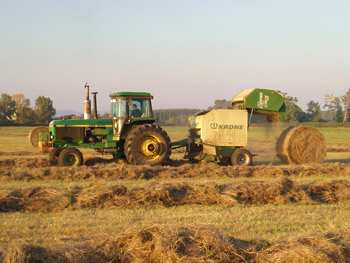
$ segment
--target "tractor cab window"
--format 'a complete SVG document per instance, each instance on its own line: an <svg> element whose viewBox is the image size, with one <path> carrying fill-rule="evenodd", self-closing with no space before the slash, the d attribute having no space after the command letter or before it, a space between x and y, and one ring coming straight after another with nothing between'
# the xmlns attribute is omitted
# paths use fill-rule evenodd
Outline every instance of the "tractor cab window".
<svg viewBox="0 0 350 263"><path fill-rule="evenodd" d="M125 118L129 115L127 114L128 110L127 108L128 104L126 99L125 99L118 98L116 99L112 99L111 104L111 112L113 117L116 117Z"/></svg>
<svg viewBox="0 0 350 263"><path fill-rule="evenodd" d="M151 103L149 99L132 99L131 101L130 99L129 109L129 113L130 117L138 118L143 117L152 117L152 112Z"/></svg>

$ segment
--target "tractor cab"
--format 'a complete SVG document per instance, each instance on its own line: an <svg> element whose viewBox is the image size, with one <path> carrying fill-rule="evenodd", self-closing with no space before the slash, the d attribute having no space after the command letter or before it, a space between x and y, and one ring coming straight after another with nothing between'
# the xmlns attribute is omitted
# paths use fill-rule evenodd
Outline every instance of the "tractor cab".
<svg viewBox="0 0 350 263"><path fill-rule="evenodd" d="M125 125L131 126L132 124L143 123L152 123L155 121L153 113L151 101L153 98L150 93L142 92L117 92L110 95L111 99L111 113L113 120L113 139L117 140L121 139L122 135Z"/></svg>

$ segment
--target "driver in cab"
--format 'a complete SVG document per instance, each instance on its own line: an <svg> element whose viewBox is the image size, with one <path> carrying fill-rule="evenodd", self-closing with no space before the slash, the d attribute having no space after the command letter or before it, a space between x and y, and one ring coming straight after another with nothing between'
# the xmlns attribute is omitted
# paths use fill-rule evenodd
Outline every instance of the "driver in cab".
<svg viewBox="0 0 350 263"><path fill-rule="evenodd" d="M133 104L131 114L132 117L137 118L142 116L142 111L138 108L137 104Z"/></svg>

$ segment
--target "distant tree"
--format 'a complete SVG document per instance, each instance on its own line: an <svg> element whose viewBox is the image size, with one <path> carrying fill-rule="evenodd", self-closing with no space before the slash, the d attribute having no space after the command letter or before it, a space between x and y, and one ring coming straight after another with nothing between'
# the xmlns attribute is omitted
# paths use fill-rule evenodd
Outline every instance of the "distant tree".
<svg viewBox="0 0 350 263"><path fill-rule="evenodd" d="M286 109L285 120L288 121L299 121L301 122L306 121L306 115L304 111L297 105L298 101L299 100L295 97L289 96L287 93L279 91L279 92L284 98L285 103L286 105Z"/></svg>
<svg viewBox="0 0 350 263"><path fill-rule="evenodd" d="M7 120L12 120L14 116L16 108L16 104L15 101L13 101L10 95L3 93L0 98L0 119Z"/></svg>
<svg viewBox="0 0 350 263"><path fill-rule="evenodd" d="M314 101L310 101L307 105L307 109L306 113L308 116L308 118L310 121L317 122L321 121L321 107L319 103Z"/></svg>
<svg viewBox="0 0 350 263"><path fill-rule="evenodd" d="M36 119L38 123L46 124L51 121L56 112L55 108L53 107L53 103L51 99L48 97L40 96L36 99L35 103L35 107L34 112L35 110Z"/></svg>

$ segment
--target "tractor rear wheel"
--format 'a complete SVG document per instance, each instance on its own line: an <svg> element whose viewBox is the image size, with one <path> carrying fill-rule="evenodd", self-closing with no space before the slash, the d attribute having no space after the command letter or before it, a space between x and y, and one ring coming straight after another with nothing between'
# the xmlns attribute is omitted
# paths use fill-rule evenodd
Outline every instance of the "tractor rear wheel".
<svg viewBox="0 0 350 263"><path fill-rule="evenodd" d="M243 148L237 148L232 154L231 159L231 163L232 165L243 166L248 166L252 165L253 159L253 157L251 153L247 150Z"/></svg>
<svg viewBox="0 0 350 263"><path fill-rule="evenodd" d="M59 153L58 158L58 165L61 166L79 166L83 164L83 158L82 154L78 149L74 148L65 148Z"/></svg>
<svg viewBox="0 0 350 263"><path fill-rule="evenodd" d="M126 138L124 146L124 153L126 157L128 163L138 165L148 164L149 165L157 165L162 164L168 160L171 152L170 143L170 139L167 133L163 129L158 126L152 125L140 125L131 129Z"/></svg>

